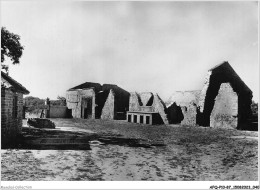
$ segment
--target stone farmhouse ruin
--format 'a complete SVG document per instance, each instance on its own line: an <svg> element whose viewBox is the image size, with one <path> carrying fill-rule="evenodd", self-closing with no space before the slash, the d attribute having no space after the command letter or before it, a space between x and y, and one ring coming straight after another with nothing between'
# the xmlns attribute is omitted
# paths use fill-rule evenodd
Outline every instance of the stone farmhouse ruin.
<svg viewBox="0 0 260 190"><path fill-rule="evenodd" d="M7 144L12 144L13 141L14 143L14 139L18 136L21 131L23 115L23 95L25 94L29 94L29 91L19 83L5 73L1 71L1 137L2 147L6 145Z"/></svg>
<svg viewBox="0 0 260 190"><path fill-rule="evenodd" d="M87 82L72 88L68 90L66 94L66 98L67 106L70 111L73 118L86 118L84 119L90 118L95 119L99 118L104 119L126 119L126 113L129 108L129 99L130 93L116 85L111 84L107 84L101 85L98 83Z"/></svg>
<svg viewBox="0 0 260 190"><path fill-rule="evenodd" d="M120 120L125 120L132 123L149 124L179 124L193 126L197 125L201 126L220 127L246 130L250 128L249 121L251 117L252 92L237 74L228 62L223 62L208 71L202 90L188 91L175 91L165 104L157 93L145 92L140 93L134 92L130 93L114 84L103 84L88 82L79 85L69 89L66 93L66 106L50 106L50 102L46 104L45 115L46 118L72 118ZM30 93L23 86L9 76L2 72L1 79L1 93L2 117L1 122L3 138L10 139L9 137L17 135L22 125L23 111L23 94Z"/></svg>
<svg viewBox="0 0 260 190"><path fill-rule="evenodd" d="M72 88L67 91L66 98L67 106L73 118L112 119L124 119L131 123L154 124L179 124L193 126L198 125L202 126L219 127L241 129L247 129L251 115L252 92L237 74L228 62L223 62L208 71L202 90L188 91L175 91L165 104L158 95L151 92L144 92L140 93L134 92L130 93L116 85L108 84L101 85L98 83L87 82Z"/></svg>
<svg viewBox="0 0 260 190"><path fill-rule="evenodd" d="M186 125L195 125L215 127L220 127L242 129L246 129L248 126L249 119L251 115L252 91L248 87L241 79L233 69L228 62L220 64L209 70L202 91L193 91L175 92L169 99L166 112L170 123L180 123Z"/></svg>
<svg viewBox="0 0 260 190"><path fill-rule="evenodd" d="M138 92L132 92L130 96L129 105L129 110L127 113L127 121L130 122L136 123L151 124L160 124L164 123L165 124L169 124L166 113L165 114L166 107L164 103L158 95L159 94L154 94L150 92L136 93Z"/></svg>

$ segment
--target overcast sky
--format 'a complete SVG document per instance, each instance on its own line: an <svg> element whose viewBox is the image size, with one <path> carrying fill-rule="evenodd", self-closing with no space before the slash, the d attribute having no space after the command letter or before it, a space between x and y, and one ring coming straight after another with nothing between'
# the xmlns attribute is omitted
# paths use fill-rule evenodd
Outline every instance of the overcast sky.
<svg viewBox="0 0 260 190"><path fill-rule="evenodd" d="M10 70L10 76L17 80L29 90L31 96L56 99L58 95L65 96L67 89L85 82L113 83L129 91L147 91L156 92L166 101L175 90L196 90L201 89L208 69L224 61L228 61L242 79L253 90L254 100L258 101L259 95L258 33L258 2L120 2L52 1L1 1L1 25L6 27L9 31L21 35L21 43L25 46L20 65L12 66Z"/></svg>

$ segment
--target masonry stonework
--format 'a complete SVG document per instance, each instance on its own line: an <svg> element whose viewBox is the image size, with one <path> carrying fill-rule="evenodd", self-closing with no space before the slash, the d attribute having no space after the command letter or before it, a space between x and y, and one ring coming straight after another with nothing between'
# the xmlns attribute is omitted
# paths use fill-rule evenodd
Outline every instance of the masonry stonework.
<svg viewBox="0 0 260 190"><path fill-rule="evenodd" d="M167 117L166 112L165 114L166 107L164 103L158 95L159 94L154 94L150 92L143 92L141 93L134 92L130 93L129 107L129 111L127 114L127 121L130 122L138 123L151 124L160 124L162 123L167 124L169 123Z"/></svg>
<svg viewBox="0 0 260 190"><path fill-rule="evenodd" d="M207 75L206 75L203 87L201 91L198 104L200 112L203 112L204 110L204 105L206 97L206 94L209 87L211 74L212 74L212 71L208 71Z"/></svg>
<svg viewBox="0 0 260 190"><path fill-rule="evenodd" d="M19 92L16 92L11 89L5 88L1 88L1 133L2 145L5 146L6 144L10 144L15 143L15 138L16 140L17 135L19 135L21 131L23 115L23 94Z"/></svg>
<svg viewBox="0 0 260 190"><path fill-rule="evenodd" d="M50 118L66 118L68 116L67 111L68 113L67 106L50 106Z"/></svg>
<svg viewBox="0 0 260 190"><path fill-rule="evenodd" d="M160 115L164 123L165 124L169 124L169 123L166 113L166 107L164 103L158 95L159 94L155 94L154 97L153 105L151 105L155 108L155 112L156 110Z"/></svg>
<svg viewBox="0 0 260 190"><path fill-rule="evenodd" d="M130 94L126 91L116 85L111 84L107 84L101 85L97 83L86 82L82 84L68 90L66 96L67 107L72 111L72 117L77 118L83 118L88 119L86 118L99 119L97 118L106 119L119 119L126 120L126 113L129 108L129 98Z"/></svg>
<svg viewBox="0 0 260 190"><path fill-rule="evenodd" d="M72 109L72 117L75 118L86 118L89 116L93 119L95 119L95 91L92 89L83 89L85 90L80 89L79 90L67 91L66 98L67 105L68 109Z"/></svg>
<svg viewBox="0 0 260 190"><path fill-rule="evenodd" d="M238 97L237 99L233 96L235 102L237 101L238 112L237 117L237 122L236 129L247 129L249 126L249 120L252 114L251 108L252 98L252 91L248 87L237 74L227 61L220 64L209 70L201 95L200 100L199 107L199 111L197 114L197 121L199 125L204 126L210 126L212 122L210 121L212 112L215 105L215 99L219 92L221 85L225 83L229 83L229 84ZM231 125L234 127L235 122ZM228 91L228 88L223 88Z"/></svg>
<svg viewBox="0 0 260 190"><path fill-rule="evenodd" d="M115 110L115 94L112 89L111 91L110 89L110 91L104 106L102 110L101 119L106 119L111 120L115 119L116 115Z"/></svg>
<svg viewBox="0 0 260 190"><path fill-rule="evenodd" d="M252 114L251 110L252 96L252 91L248 87L241 79L230 65L228 62L224 62L209 70L206 76L203 87L201 91L193 91L175 92L174 94L167 103L167 110L168 118L170 123L180 123L183 125L189 125L194 126L194 125L218 127L233 128L246 130L250 127L249 123Z"/></svg>
<svg viewBox="0 0 260 190"><path fill-rule="evenodd" d="M218 94L215 99L215 103L212 111L210 117L210 127L225 128L235 128L237 127L238 107L238 97L236 91L235 93L229 83L222 83L219 90Z"/></svg>
<svg viewBox="0 0 260 190"><path fill-rule="evenodd" d="M167 110L168 117L170 123L181 123L182 125L186 125L195 126L197 122L197 108L200 91L175 91L168 101Z"/></svg>

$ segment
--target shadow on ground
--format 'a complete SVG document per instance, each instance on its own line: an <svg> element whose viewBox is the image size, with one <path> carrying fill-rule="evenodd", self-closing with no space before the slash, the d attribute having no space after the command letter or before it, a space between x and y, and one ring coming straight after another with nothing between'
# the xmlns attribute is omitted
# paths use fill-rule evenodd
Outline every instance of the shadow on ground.
<svg viewBox="0 0 260 190"><path fill-rule="evenodd" d="M113 135L114 134L101 134L81 132L67 131L58 130L54 129L41 129L30 127L23 127L21 135L18 138L15 144L2 146L2 149L23 149L46 150L91 150L91 145L115 145L132 147L136 147L151 148L157 146L166 146L162 143L155 143L151 144L146 140L142 139L130 138L126 138L121 135L117 134Z"/></svg>

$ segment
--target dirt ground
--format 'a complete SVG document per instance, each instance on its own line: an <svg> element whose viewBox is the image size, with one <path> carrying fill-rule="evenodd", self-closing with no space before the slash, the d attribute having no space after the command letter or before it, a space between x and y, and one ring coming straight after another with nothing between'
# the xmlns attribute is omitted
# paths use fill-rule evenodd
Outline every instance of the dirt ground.
<svg viewBox="0 0 260 190"><path fill-rule="evenodd" d="M1 177L3 181L14 180L26 180L31 181L52 180L57 181L64 180L68 181L91 180L114 180L118 181L141 180L154 180L158 181L165 180L201 180L209 181L213 180L222 181L228 180L249 181L258 181L258 132L208 128L173 125L157 125L153 126L128 123L124 121L87 120L77 119L50 119L56 123L56 129L36 129L25 127L23 129L24 141L19 145L19 149L7 149L1 150Z"/></svg>

